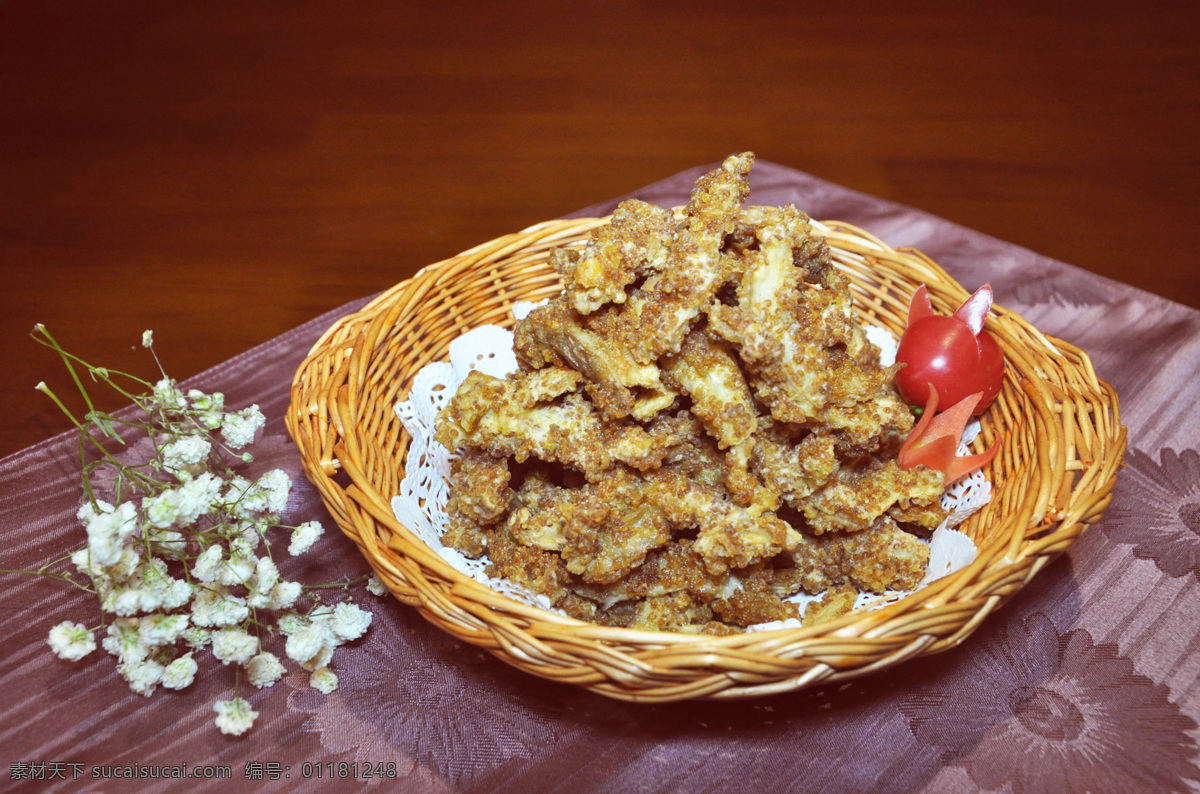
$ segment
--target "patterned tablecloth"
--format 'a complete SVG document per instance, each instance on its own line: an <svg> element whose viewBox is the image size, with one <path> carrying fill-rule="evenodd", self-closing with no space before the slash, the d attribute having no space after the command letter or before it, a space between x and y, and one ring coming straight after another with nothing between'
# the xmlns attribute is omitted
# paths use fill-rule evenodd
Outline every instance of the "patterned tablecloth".
<svg viewBox="0 0 1200 794"><path fill-rule="evenodd" d="M65 619L95 624L94 602L75 589L32 577L4 576L0 618L4 663L0 668L0 789L114 790L115 783L95 775L146 774L155 765L230 778L189 781L196 789L283 790L315 778L333 790L399 782L405 791L627 791L866 790L1161 791L1199 788L1200 652L1200 429L1194 409L1200 398L1200 313L903 206L854 192L761 160L751 175L754 204L794 203L816 218L851 221L893 245L919 247L970 289L990 280L998 303L1090 353L1098 374L1116 386L1131 444L1106 517L959 648L848 683L748 701L636 706L530 677L431 627L415 611L392 600L363 598L376 616L367 636L339 650L334 663L341 685L329 696L310 688L304 671L290 672L275 686L247 695L260 718L242 738L224 737L213 725L212 701L233 696L234 671L208 659L192 688L143 698L129 691L108 655L97 652L74 664L54 658L45 642L49 627ZM80 545L78 461L74 438L61 435L0 461L0 568L31 567ZM296 482L286 516L293 525L314 518L335 530L282 424L293 373L321 331L359 304L340 308L196 377L186 385L224 391L229 405L259 404L269 420L250 471L284 468ZM332 530L308 556L280 564L287 579L327 581L368 571L352 544ZM632 194L666 206L682 203L703 165ZM179 782L140 779L145 790L168 790ZM576 214L606 214L617 200Z"/></svg>

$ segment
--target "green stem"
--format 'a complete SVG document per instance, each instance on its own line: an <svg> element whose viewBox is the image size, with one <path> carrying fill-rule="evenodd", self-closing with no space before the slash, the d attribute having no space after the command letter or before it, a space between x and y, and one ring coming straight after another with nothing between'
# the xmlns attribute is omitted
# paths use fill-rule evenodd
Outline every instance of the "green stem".
<svg viewBox="0 0 1200 794"><path fill-rule="evenodd" d="M48 341L43 343L55 350L59 354L88 407L88 413L95 412L94 406L81 379L72 363L73 359L85 366L89 365L64 350L44 326L40 325L35 327L35 331L40 331Z"/></svg>
<svg viewBox="0 0 1200 794"><path fill-rule="evenodd" d="M95 590L91 587L78 582L69 574L60 574L46 571L41 569L37 570L9 569L0 569L0 574L20 574L40 576L53 580L70 584L86 592L95 593Z"/></svg>
<svg viewBox="0 0 1200 794"><path fill-rule="evenodd" d="M83 430L84 426L79 422L56 394L43 382L39 382L34 388L50 397L53 401L67 417L78 429Z"/></svg>

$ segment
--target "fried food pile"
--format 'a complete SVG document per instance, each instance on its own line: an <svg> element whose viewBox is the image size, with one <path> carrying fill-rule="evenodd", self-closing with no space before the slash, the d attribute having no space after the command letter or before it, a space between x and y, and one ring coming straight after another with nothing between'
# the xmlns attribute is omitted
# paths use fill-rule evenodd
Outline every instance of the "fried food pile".
<svg viewBox="0 0 1200 794"><path fill-rule="evenodd" d="M885 367L854 319L848 279L831 265L827 245L796 207L744 207L753 155L745 152L700 178L682 215L636 200L624 201L582 248L555 249L550 260L565 282L565 292L517 323L514 334L519 371L502 380L473 371L438 417L436 440L460 455L455 459L444 543L472 557L489 556L489 574L523 584L579 620L643 630L731 633L753 624L805 616L784 598L800 592L827 594L809 607L808 624L848 612L858 592L913 588L924 576L930 552L918 536L943 521L944 474L924 467L902 470L894 458L914 419L894 386L895 367Z"/></svg>

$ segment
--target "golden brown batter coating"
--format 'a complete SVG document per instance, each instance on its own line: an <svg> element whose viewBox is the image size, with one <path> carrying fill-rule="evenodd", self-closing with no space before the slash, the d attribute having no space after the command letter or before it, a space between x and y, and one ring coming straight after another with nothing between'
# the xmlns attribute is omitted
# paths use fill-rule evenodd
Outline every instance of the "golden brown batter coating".
<svg viewBox="0 0 1200 794"><path fill-rule="evenodd" d="M907 507L913 505L924 507L936 504L944 490L944 474L925 466L903 471L895 460L882 461L872 458L866 466L842 466L814 493L798 501L798 506L813 531L817 534L833 531L856 532L869 528L893 506Z"/></svg>
<svg viewBox="0 0 1200 794"><path fill-rule="evenodd" d="M732 568L742 568L790 549L797 531L771 513L763 513L740 507L723 494L719 488L701 484L668 469L660 469L644 473L648 489L676 528L699 529L694 546L710 573L719 575Z"/></svg>
<svg viewBox="0 0 1200 794"><path fill-rule="evenodd" d="M929 547L895 522L931 527L941 521L942 474L921 467L903 472L891 456L914 422L893 384L894 369L878 365L878 353L855 322L848 280L830 263L828 247L796 208L744 207L752 153L732 157L698 181L682 217L639 201L627 201L581 248L556 250L550 260L564 279L564 293L516 324L514 345L521 370L501 380L472 372L438 418L436 439L462 456L455 465L445 542L472 556L490 555L490 571L542 594L573 617L642 630L720 633L801 615L785 597L833 589L805 621L827 620L851 607L856 591L914 587L924 575Z"/></svg>
<svg viewBox="0 0 1200 794"><path fill-rule="evenodd" d="M836 437L831 433L822 431L805 435L797 442L784 426L775 424L760 432L755 440L751 467L755 474L778 492L783 500L794 508L798 508L801 501L823 486L840 464L835 452Z"/></svg>
<svg viewBox="0 0 1200 794"><path fill-rule="evenodd" d="M622 344L614 338L600 335L583 327L568 305L564 294L534 310L515 330L514 348L519 362L528 369L539 369L546 366L569 367L582 375L588 394L606 419L617 419L630 414L635 406L634 388L658 389L662 386L658 366L639 364Z"/></svg>
<svg viewBox="0 0 1200 794"><path fill-rule="evenodd" d="M504 578L550 598L552 604L559 604L571 594L572 577L560 556L536 547L527 546L516 541L502 524L486 531L488 538L487 548L491 564L487 570L489 576Z"/></svg>
<svg viewBox="0 0 1200 794"><path fill-rule="evenodd" d="M734 353L727 344L701 327L692 330L683 341L679 353L666 358L666 370L684 393L692 399L692 413L702 421L722 449L739 444L749 439L756 428L757 420L750 389L743 376Z"/></svg>
<svg viewBox="0 0 1200 794"><path fill-rule="evenodd" d="M591 243L582 250L555 249L550 262L564 278L566 300L579 314L590 314L608 303L624 303L627 297L626 289L638 279L665 269L675 236L675 225L671 211L634 199L621 203L614 212L611 223L591 232Z"/></svg>
<svg viewBox="0 0 1200 794"><path fill-rule="evenodd" d="M450 498L446 508L448 521L442 542L472 557L479 557L484 551L486 540L481 528L496 521L507 511L514 494L509 485L511 475L506 460L494 458L469 448L463 455L453 461Z"/></svg>
<svg viewBox="0 0 1200 794"><path fill-rule="evenodd" d="M721 250L725 237L734 231L738 212L749 194L748 174L754 156L747 153L726 159L721 167L701 177L695 187L672 246L665 269L651 277L628 300L622 318L620 337L641 363L654 363L662 354L676 352L692 324L712 301L727 272Z"/></svg>
<svg viewBox="0 0 1200 794"><path fill-rule="evenodd" d="M802 621L803 626L808 627L835 619L851 611L858 596L858 592L854 587L847 585L840 585L829 588L819 600L809 603L805 609Z"/></svg>
<svg viewBox="0 0 1200 794"><path fill-rule="evenodd" d="M450 449L473 447L496 457L511 457L520 464L532 456L544 461L566 463L585 473L589 480L597 480L618 461L640 469L658 468L675 439L653 435L639 426L606 423L584 395L567 390L582 381L579 373L560 368L550 368L529 372L520 372L501 380L473 370L437 418L436 440Z"/></svg>
<svg viewBox="0 0 1200 794"><path fill-rule="evenodd" d="M914 536L902 530L889 518L881 517L870 529L850 534L834 533L818 536L801 533L799 541L790 552L795 568L776 570L776 592L787 596L800 591L816 594L836 585L853 584L861 589L880 593L890 589L905 590L914 588L924 576L929 556L929 547Z"/></svg>
<svg viewBox="0 0 1200 794"><path fill-rule="evenodd" d="M845 277L827 266L813 264L829 256L822 243L815 243L807 217L789 205L783 208L751 207L743 214L759 244L744 251L745 270L738 285L736 305L715 304L708 312L713 331L735 345L753 378L757 396L770 407L772 417L781 422L819 424L846 433L852 444L861 445L870 438L903 436L912 426L912 416L893 386L895 369L878 365L878 350L868 343L861 328L854 323L851 298ZM819 283L809 284L805 279L813 271L825 274Z"/></svg>
<svg viewBox="0 0 1200 794"><path fill-rule="evenodd" d="M626 628L643 631L679 631L706 625L713 618L713 609L706 604L698 602L686 592L678 592L667 595L651 596L639 602L629 602L609 611L610 625L620 625Z"/></svg>
<svg viewBox="0 0 1200 794"><path fill-rule="evenodd" d="M680 539L648 554L645 563L619 581L601 586L585 585L577 588L578 593L606 607L625 601L635 601L650 597L685 591L704 602L729 594L735 586L728 573L716 575L709 572L700 556L695 552L693 540Z"/></svg>
<svg viewBox="0 0 1200 794"><path fill-rule="evenodd" d="M561 551L566 543L566 524L573 520L588 521L593 520L588 514L596 506L580 498L577 490L564 488L552 483L544 474L535 471L527 475L517 492L505 524L506 529L515 541L527 546L537 547L549 551ZM584 514L577 518L576 513Z"/></svg>
<svg viewBox="0 0 1200 794"><path fill-rule="evenodd" d="M671 539L671 525L665 513L657 504L654 493L644 487L640 478L627 469L616 468L611 475L582 489L579 503L591 505L588 514L593 521L570 520L566 524L562 556L569 570L589 583L604 584L615 582L642 564L648 552L665 544Z"/></svg>
<svg viewBox="0 0 1200 794"><path fill-rule="evenodd" d="M775 572L770 568L755 572L743 580L740 587L727 598L715 600L712 605L713 612L722 620L733 625L744 627L762 623L779 621L801 617L800 605L785 602L775 593L772 587Z"/></svg>

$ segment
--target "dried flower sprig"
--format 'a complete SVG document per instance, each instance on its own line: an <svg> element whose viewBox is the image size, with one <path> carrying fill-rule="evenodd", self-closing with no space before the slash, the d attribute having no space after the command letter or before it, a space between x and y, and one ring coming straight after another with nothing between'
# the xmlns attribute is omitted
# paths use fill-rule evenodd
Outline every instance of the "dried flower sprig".
<svg viewBox="0 0 1200 794"><path fill-rule="evenodd" d="M383 586L374 575L359 581L307 586L280 577L268 535L290 530L288 552L293 557L309 551L325 530L314 520L290 528L281 522L292 484L284 470L272 470L252 482L234 468L253 459L247 449L266 420L256 404L236 411L225 407L223 394L180 389L164 372L153 347L153 332L144 332L141 345L151 351L162 377L154 383L90 364L64 350L43 326L37 325L33 337L60 355L88 409L81 420L43 383L37 384L77 426L84 498L77 516L87 532L87 544L72 554L30 571L2 571L40 575L75 585L97 596L101 610L97 627L66 621L51 628L47 642L59 658L78 662L97 648L96 633L104 631L100 646L118 660L118 670L133 691L148 697L158 688L183 689L192 683L199 668L196 655L206 650L257 689L274 685L286 671L282 660L262 646L277 631L284 636L285 655L310 673L310 685L326 694L336 689L338 678L330 667L334 649L365 634L373 615L350 600L328 606L316 591L366 582L369 592L383 594ZM214 704L216 726L225 734L240 735L251 728L258 714L241 695ZM137 410L113 415L96 410L82 376L110 386L133 403ZM134 457L125 438L139 435L149 440L151 453ZM105 493L112 501L101 499L96 474L106 473ZM128 447L122 455L112 451L119 445ZM75 570L59 570L69 561Z"/></svg>

